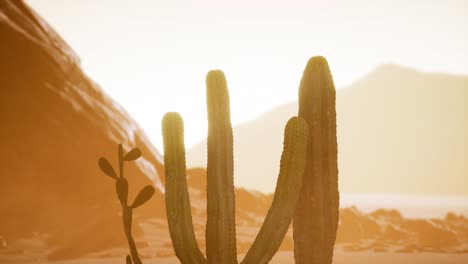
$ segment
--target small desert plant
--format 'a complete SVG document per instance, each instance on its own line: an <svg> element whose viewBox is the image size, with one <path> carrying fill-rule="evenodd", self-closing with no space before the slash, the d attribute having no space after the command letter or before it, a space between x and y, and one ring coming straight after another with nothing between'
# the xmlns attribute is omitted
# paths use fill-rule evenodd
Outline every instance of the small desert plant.
<svg viewBox="0 0 468 264"><path fill-rule="evenodd" d="M195 239L191 213L191 209L186 178L185 151L183 136L183 121L178 113L167 113L163 119L164 154L166 185L165 199L170 234L175 252L181 263L188 264L208 263L213 264L232 264L237 263L235 219L235 203L233 177L233 137L230 119L229 96L225 77L221 71L210 71L207 76L208 136L207 197L206 258L200 250ZM292 220L301 189L306 157L306 151L309 131L307 123L301 117L292 117L287 123L284 135L284 146L281 158L279 174L273 201L263 224L253 244L247 253L242 263L247 264L259 264L268 263L278 250Z"/></svg>
<svg viewBox="0 0 468 264"><path fill-rule="evenodd" d="M118 176L114 169L106 158L100 158L98 162L99 166L104 173L116 181L116 192L122 208L123 225L126 237L129 245L131 256L126 256L126 264L140 264L142 263L138 253L132 233L132 224L133 210L148 201L154 195L154 187L150 185L144 187L139 193L132 204L128 206L128 182L124 175L124 161L133 161L137 159L141 156L141 151L137 148L132 149L131 151L124 155L122 144L118 144L118 149L119 173Z"/></svg>

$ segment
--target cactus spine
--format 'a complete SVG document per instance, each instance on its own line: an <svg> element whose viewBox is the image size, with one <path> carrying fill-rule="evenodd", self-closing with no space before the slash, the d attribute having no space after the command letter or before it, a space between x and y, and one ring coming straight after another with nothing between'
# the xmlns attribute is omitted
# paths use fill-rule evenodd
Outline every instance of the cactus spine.
<svg viewBox="0 0 468 264"><path fill-rule="evenodd" d="M293 226L294 230L293 234L295 244L294 248L295 262L299 264L309 263L318 264L331 264L338 222L339 205L337 154L336 119L335 101L336 95L333 81L326 58L320 57L313 57L308 62L301 81L299 93L299 116L306 120L309 126L310 132L307 150L307 158L302 189L294 217Z"/></svg>
<svg viewBox="0 0 468 264"><path fill-rule="evenodd" d="M163 131L165 155L166 193L166 204L171 237L177 256L182 263L205 263L228 264L237 263L235 223L235 202L233 180L233 140L229 109L229 96L224 75L221 71L210 71L207 76L207 101L209 126L208 137L207 199L207 210L208 216L206 232L206 260L200 252L194 236L185 171L185 156L183 142L183 130L180 115L173 113L167 113L163 119ZM308 136L308 127L306 122L298 117L294 117L289 120L285 130L284 148L281 159L280 170L273 202L262 227L253 244L242 263L251 264L268 263L277 251L286 233L293 216L295 207L302 184Z"/></svg>
<svg viewBox="0 0 468 264"><path fill-rule="evenodd" d="M132 233L132 226L133 210L145 203L153 196L155 190L153 186L149 185L144 187L139 193L132 204L128 206L128 182L124 175L124 161L132 161L138 159L141 155L141 151L136 147L124 155L122 144L118 144L118 148L119 174L117 174L112 166L106 158L102 157L98 160L98 164L102 171L108 176L112 178L116 181L116 192L122 208L122 218L125 234L127 238L131 255L126 257L126 264L143 264L139 256L135 242Z"/></svg>

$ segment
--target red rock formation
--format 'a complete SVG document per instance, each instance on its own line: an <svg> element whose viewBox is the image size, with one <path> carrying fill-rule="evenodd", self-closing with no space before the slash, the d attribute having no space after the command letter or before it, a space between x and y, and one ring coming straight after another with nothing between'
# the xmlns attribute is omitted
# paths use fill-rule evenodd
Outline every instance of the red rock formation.
<svg viewBox="0 0 468 264"><path fill-rule="evenodd" d="M90 223L106 225L98 219L113 216L117 211L114 184L98 170L97 161L100 156L115 157L117 143L122 142L126 149L137 146L143 151L143 158L128 168L132 195L144 185L153 183L160 192L141 213L146 214L160 212L163 205L161 176L162 169L161 156L131 117L115 102L111 99L90 79L81 71L78 57L56 32L37 14L21 1L6 0L0 2L0 118L1 122L0 137L0 171L0 233L8 239L20 236L28 236L35 232L58 232L57 238L72 239L63 234L61 230L86 230ZM97 236L106 234L93 234Z"/></svg>
<svg viewBox="0 0 468 264"><path fill-rule="evenodd" d="M368 215L364 214L354 207L349 208L345 208L340 211L340 218L338 231L336 243L353 242L358 242L364 240L375 238L380 235L382 231L380 225L372 218Z"/></svg>
<svg viewBox="0 0 468 264"><path fill-rule="evenodd" d="M458 245L459 243L456 233L449 229L447 225L442 221L438 223L434 221L422 219L407 219L403 221L401 227L406 230L415 236L417 245L421 247L442 248L454 246Z"/></svg>

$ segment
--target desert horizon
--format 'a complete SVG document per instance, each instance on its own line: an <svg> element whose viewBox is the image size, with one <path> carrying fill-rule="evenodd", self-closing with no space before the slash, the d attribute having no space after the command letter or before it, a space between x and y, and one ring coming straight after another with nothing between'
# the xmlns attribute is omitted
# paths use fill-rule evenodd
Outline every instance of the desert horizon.
<svg viewBox="0 0 468 264"><path fill-rule="evenodd" d="M0 0L0 136L2 148L0 155L0 264L58 263L97 263L280 264L424 263L459 264L468 263L468 106L467 38L461 34L467 30L466 3L460 1L432 2L432 6L400 1L329 3L294 1L289 4L260 2L218 3L208 0L195 3L144 1L136 5L128 1L22 1Z"/></svg>

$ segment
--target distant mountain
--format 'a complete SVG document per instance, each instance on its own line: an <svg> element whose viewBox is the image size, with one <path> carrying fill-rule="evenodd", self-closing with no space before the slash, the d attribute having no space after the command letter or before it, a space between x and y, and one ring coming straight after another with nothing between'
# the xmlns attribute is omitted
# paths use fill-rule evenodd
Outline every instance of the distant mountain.
<svg viewBox="0 0 468 264"><path fill-rule="evenodd" d="M468 77L437 73L425 73L410 68L389 64L377 68L350 86L337 92L337 106L340 190L344 192L438 194L468 194ZM269 192L273 190L278 171L284 125L289 117L297 114L297 103L293 102L273 109L253 121L234 127L235 155L235 185ZM188 152L188 163L197 166L206 164L206 142L201 142Z"/></svg>

